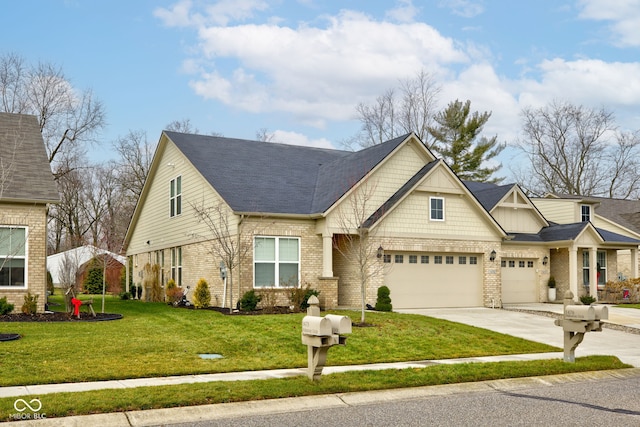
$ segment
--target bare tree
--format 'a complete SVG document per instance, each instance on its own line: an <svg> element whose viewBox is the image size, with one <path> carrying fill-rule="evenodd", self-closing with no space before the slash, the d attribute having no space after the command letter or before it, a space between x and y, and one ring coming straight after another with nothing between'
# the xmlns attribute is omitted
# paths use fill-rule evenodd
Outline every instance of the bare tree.
<svg viewBox="0 0 640 427"><path fill-rule="evenodd" d="M555 101L539 109L526 108L522 111L523 125L523 137L517 142L517 147L529 157L530 165L522 170L518 179L523 187L532 194L541 195L550 192L564 194L622 197L637 196L639 188L638 167L638 134L625 134L619 133L612 113L604 108L593 109L564 102Z"/></svg>
<svg viewBox="0 0 640 427"><path fill-rule="evenodd" d="M65 296L65 309L68 313L71 309L71 305L70 302L72 294L71 290L76 286L80 264L79 259L77 259L76 252L66 252L64 255L59 265L58 276L63 293Z"/></svg>
<svg viewBox="0 0 640 427"><path fill-rule="evenodd" d="M199 134L200 132L198 128L192 125L190 119L186 118L179 120L175 120L166 125L165 129L171 131L182 133ZM213 136L222 136L222 134L212 131L207 134Z"/></svg>
<svg viewBox="0 0 640 427"><path fill-rule="evenodd" d="M0 89L1 99L0 108L5 112L32 114L37 116L47 151L47 154L56 178L68 173L76 163L65 159L76 159L83 153L86 145L95 142L99 131L104 127L106 114L102 102L94 97L91 90L77 91L65 76L61 68L49 63L39 63L34 66L28 66L22 57L16 54L8 54L0 57Z"/></svg>
<svg viewBox="0 0 640 427"><path fill-rule="evenodd" d="M135 203L141 194L146 178L148 174L156 147L156 144L148 141L146 132L139 130L130 130L128 134L123 137L119 137L113 144L113 146L119 155L119 159L117 160L121 183L123 191L127 193L132 198Z"/></svg>
<svg viewBox="0 0 640 427"><path fill-rule="evenodd" d="M197 203L192 203L191 205L198 220L206 225L211 234L211 244L209 247L209 253L215 258L223 261L227 270L229 298L229 308L232 312L234 277L233 272L236 267L240 265L247 253L251 250L251 246L242 241L241 236L242 218L235 215L226 204L220 201L212 205L206 205L204 201ZM226 300L226 295L223 295L223 301Z"/></svg>
<svg viewBox="0 0 640 427"><path fill-rule="evenodd" d="M380 244L376 232L371 230L366 223L369 218L373 213L374 205L373 198L375 194L376 185L365 179L354 191L337 213L337 224L342 233L334 237L334 247L345 259L347 263L357 269L357 275L360 287L361 305L361 323L365 323L366 291L371 278L380 274L384 266L377 257L377 249Z"/></svg>
<svg viewBox="0 0 640 427"><path fill-rule="evenodd" d="M361 123L361 131L352 141L363 147L375 145L404 134L414 132L424 142L429 146L430 136L428 129L433 121L433 117L436 111L437 98L441 89L431 74L421 69L415 77L401 81L398 89L389 89L370 104L361 103L356 106L357 117Z"/></svg>
<svg viewBox="0 0 640 427"><path fill-rule="evenodd" d="M266 128L260 128L256 133L256 137L257 141L268 142L274 142L275 137L275 133L271 132Z"/></svg>

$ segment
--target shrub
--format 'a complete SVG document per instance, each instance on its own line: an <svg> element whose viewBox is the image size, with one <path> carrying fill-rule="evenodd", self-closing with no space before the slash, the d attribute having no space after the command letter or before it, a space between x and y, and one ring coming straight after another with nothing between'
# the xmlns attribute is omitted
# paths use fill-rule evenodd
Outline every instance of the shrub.
<svg viewBox="0 0 640 427"><path fill-rule="evenodd" d="M130 290L131 298L135 300L137 296L137 288L136 284L130 284Z"/></svg>
<svg viewBox="0 0 640 427"><path fill-rule="evenodd" d="M377 298L375 308L378 311L383 311L388 312L392 311L392 307L390 295L390 289L386 286L380 286L377 291Z"/></svg>
<svg viewBox="0 0 640 427"><path fill-rule="evenodd" d="M87 275L83 283L83 287L84 291L90 294L102 294L103 282L103 271L102 267L98 266L97 263L92 261L89 267Z"/></svg>
<svg viewBox="0 0 640 427"><path fill-rule="evenodd" d="M308 300L312 295L317 296L320 294L320 291L313 289L308 285L305 287L297 287L292 289L290 297L291 305L301 310L306 310L308 307Z"/></svg>
<svg viewBox="0 0 640 427"><path fill-rule="evenodd" d="M183 293L182 289L178 287L173 279L169 279L166 286L166 302L169 304L174 304L182 298Z"/></svg>
<svg viewBox="0 0 640 427"><path fill-rule="evenodd" d="M260 295L256 294L255 290L251 290L246 292L240 300L240 309L243 311L254 311L262 298Z"/></svg>
<svg viewBox="0 0 640 427"><path fill-rule="evenodd" d="M205 308L209 307L211 299L211 295L207 281L202 277L198 282L195 289L193 297L194 307L197 308Z"/></svg>
<svg viewBox="0 0 640 427"><path fill-rule="evenodd" d="M584 295L580 297L580 301L585 305L589 305L596 301L596 299L590 295Z"/></svg>
<svg viewBox="0 0 640 427"><path fill-rule="evenodd" d="M6 297L2 297L1 299L0 297L0 315L3 315L8 314L12 312L14 308L14 305L9 303L8 302Z"/></svg>
<svg viewBox="0 0 640 427"><path fill-rule="evenodd" d="M278 295L281 291L277 289L264 289L259 292L260 299L263 308L272 308L277 307Z"/></svg>
<svg viewBox="0 0 640 427"><path fill-rule="evenodd" d="M129 292L123 291L118 294L120 299L123 300L129 300L131 298L131 294Z"/></svg>
<svg viewBox="0 0 640 427"><path fill-rule="evenodd" d="M22 309L21 309L24 314L34 315L37 311L37 307L38 295L32 295L29 291L24 297L24 304L22 305Z"/></svg>

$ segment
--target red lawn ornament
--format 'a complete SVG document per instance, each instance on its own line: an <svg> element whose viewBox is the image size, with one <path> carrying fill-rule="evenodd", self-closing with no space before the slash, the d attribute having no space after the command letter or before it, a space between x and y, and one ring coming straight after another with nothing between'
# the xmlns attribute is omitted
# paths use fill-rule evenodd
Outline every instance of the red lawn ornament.
<svg viewBox="0 0 640 427"><path fill-rule="evenodd" d="M81 304L82 306L82 301L78 299L72 297L71 302L74 307L73 315L79 317L79 311Z"/></svg>

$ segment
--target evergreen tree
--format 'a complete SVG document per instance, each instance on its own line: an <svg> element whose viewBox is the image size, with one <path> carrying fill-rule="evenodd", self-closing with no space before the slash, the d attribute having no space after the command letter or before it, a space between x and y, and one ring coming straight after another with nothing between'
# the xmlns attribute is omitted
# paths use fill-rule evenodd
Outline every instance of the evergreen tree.
<svg viewBox="0 0 640 427"><path fill-rule="evenodd" d="M479 134L491 115L490 111L481 113L475 112L471 115L469 99L464 103L458 100L452 102L442 111L433 118L437 125L428 129L434 140L433 149L444 159L451 168L461 179L482 182L488 182L499 183L503 178L491 177L495 172L500 169L501 165L491 166L486 163L495 157L504 149L504 145L497 142L497 135L489 139L483 136L479 138Z"/></svg>

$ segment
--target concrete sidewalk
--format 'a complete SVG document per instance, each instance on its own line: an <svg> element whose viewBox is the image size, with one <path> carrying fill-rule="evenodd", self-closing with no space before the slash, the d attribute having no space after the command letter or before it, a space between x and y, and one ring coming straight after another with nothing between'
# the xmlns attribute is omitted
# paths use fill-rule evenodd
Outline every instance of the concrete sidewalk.
<svg viewBox="0 0 640 427"><path fill-rule="evenodd" d="M150 386L161 386L183 384L190 384L223 381L240 381L249 380L283 378L307 375L306 367L288 369L253 371L192 375L117 380L71 383L31 385L25 386L0 387L0 398L35 395L36 396L62 392L78 392L107 389L123 389ZM432 360L340 366L328 366L323 369L323 375L353 371L419 368L433 365L480 362L515 361L521 361L563 358L562 352L553 352L551 353L542 353L478 357L455 359Z"/></svg>
<svg viewBox="0 0 640 427"><path fill-rule="evenodd" d="M533 303L535 304L517 304L505 305L505 309L475 308L398 310L401 312L419 314L466 324L562 348L563 344L562 328L554 325L554 319L537 314L532 314L522 311L533 311L559 313L563 312L563 304ZM576 357L591 355L615 355L623 362L640 368L640 334L620 331L604 327L601 332L591 332L586 334L584 340L577 348L575 352ZM609 314L609 323L635 329L640 333L640 310L636 309L608 306Z"/></svg>

